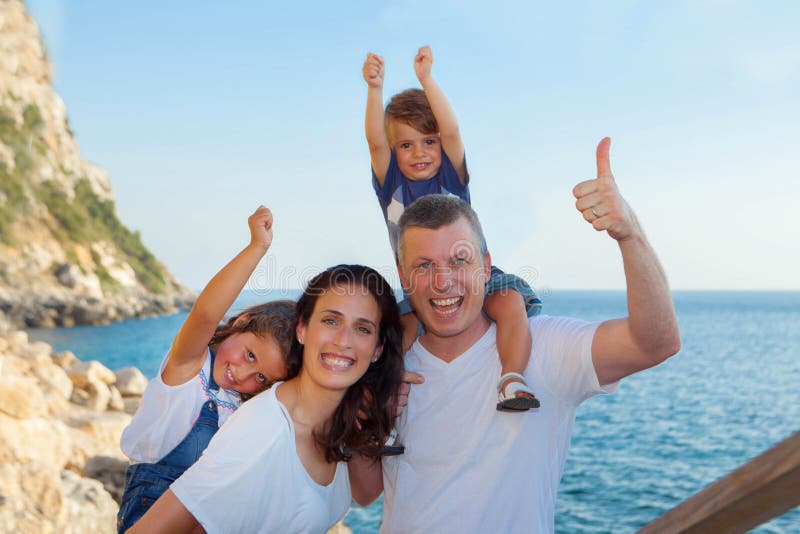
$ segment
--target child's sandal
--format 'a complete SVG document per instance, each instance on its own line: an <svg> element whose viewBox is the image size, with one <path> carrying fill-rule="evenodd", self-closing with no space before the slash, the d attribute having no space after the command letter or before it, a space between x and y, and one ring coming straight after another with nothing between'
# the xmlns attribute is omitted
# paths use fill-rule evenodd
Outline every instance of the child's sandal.
<svg viewBox="0 0 800 534"><path fill-rule="evenodd" d="M535 408L539 408L540 404L539 400L535 398L534 394L521 374L511 372L501 376L498 383L498 402L496 409L500 411L508 411L515 412L526 411ZM530 393L531 397L523 396L517 398L516 394L518 392ZM519 381L511 381L512 377Z"/></svg>

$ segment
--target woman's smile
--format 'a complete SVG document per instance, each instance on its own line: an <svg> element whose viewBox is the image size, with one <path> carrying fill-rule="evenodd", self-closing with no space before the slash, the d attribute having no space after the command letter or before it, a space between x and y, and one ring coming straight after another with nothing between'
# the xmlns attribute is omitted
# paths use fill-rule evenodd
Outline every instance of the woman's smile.
<svg viewBox="0 0 800 534"><path fill-rule="evenodd" d="M333 371L347 370L355 365L356 360L353 358L334 353L326 352L321 354L321 361L324 368Z"/></svg>

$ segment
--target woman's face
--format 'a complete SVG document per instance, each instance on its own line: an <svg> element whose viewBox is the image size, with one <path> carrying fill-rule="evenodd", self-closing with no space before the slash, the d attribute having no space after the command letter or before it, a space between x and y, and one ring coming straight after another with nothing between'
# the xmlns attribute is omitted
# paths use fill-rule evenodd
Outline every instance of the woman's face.
<svg viewBox="0 0 800 534"><path fill-rule="evenodd" d="M312 314L307 324L300 322L297 328L298 339L304 345L302 372L306 373L318 384L328 389L345 390L352 385L364 375L372 360L380 356L382 346L378 345L381 314L375 298L360 285L331 287L318 297Z"/></svg>

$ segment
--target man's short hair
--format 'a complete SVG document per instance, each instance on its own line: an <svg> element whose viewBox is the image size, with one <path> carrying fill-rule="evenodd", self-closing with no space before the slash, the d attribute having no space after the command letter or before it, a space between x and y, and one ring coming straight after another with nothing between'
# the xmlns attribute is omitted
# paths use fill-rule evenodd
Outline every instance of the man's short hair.
<svg viewBox="0 0 800 534"><path fill-rule="evenodd" d="M402 267L404 252L404 241L403 236L406 229L412 227L418 227L434 230L455 223L462 217L468 222L479 246L481 255L485 254L488 250L485 237L477 215L468 203L455 196L440 194L425 195L418 199L405 209L398 222L398 259Z"/></svg>
<svg viewBox="0 0 800 534"><path fill-rule="evenodd" d="M386 106L384 118L386 134L392 144L396 141L392 136L390 125L391 121L403 123L426 135L438 134L439 130L437 122L424 91L420 89L408 89L394 95Z"/></svg>

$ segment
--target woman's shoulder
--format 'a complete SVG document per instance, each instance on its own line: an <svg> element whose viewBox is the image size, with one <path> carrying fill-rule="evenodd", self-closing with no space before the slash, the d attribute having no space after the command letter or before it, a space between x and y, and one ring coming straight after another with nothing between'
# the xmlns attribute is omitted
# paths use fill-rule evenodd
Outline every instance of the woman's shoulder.
<svg viewBox="0 0 800 534"><path fill-rule="evenodd" d="M257 426L268 425L271 431L278 433L289 432L290 428L285 411L282 405L276 397L275 392L276 384L271 388L259 394L243 403L239 408L230 418L227 424L248 425L252 425Z"/></svg>

